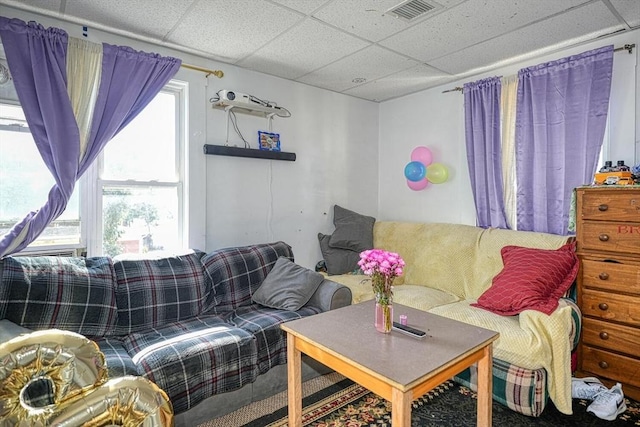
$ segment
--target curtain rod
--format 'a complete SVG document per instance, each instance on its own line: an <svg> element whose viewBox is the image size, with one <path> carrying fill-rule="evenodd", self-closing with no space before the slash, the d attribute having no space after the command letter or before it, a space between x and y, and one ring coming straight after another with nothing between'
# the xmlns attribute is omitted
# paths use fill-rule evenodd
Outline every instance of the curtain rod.
<svg viewBox="0 0 640 427"><path fill-rule="evenodd" d="M612 51L617 52L625 50L630 54L632 54L634 48L635 48L636 44L632 44L625 44L624 46L616 48ZM447 90L445 90L441 93L445 93L458 91L462 92L464 87L460 87L458 86Z"/></svg>
<svg viewBox="0 0 640 427"><path fill-rule="evenodd" d="M220 70L211 70L209 69L183 63L181 66L182 67L193 70L202 72L207 73L206 77L207 77L212 74L219 78L221 78L224 76L224 72Z"/></svg>

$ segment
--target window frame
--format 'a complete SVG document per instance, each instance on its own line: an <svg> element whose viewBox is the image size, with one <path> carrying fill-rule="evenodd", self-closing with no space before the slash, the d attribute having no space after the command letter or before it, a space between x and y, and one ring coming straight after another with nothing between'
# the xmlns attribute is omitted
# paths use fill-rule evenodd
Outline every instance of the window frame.
<svg viewBox="0 0 640 427"><path fill-rule="evenodd" d="M102 179L104 163L104 153L100 154L94 163L86 172L80 183L88 190L81 193L86 197L87 203L81 202L81 209L85 208L85 214L89 221L81 221L82 227L88 227L80 233L86 237L87 256L103 256L103 220L102 216L103 208L103 188L111 186L134 187L155 187L176 188L178 204L178 240L181 247L186 247L186 239L188 234L186 230L187 207L185 202L186 172L186 122L187 101L186 96L189 85L185 82L173 79L159 92L170 93L175 96L175 167L176 175L173 181L145 180L136 180Z"/></svg>
<svg viewBox="0 0 640 427"><path fill-rule="evenodd" d="M79 205L80 235L78 243L44 244L25 248L18 254L25 255L40 253L71 252L78 254L84 253L88 256L98 256L103 255L102 245L103 241L102 191L105 186L148 187L165 187L176 188L178 207L178 243L183 247L187 247L188 231L187 233L188 212L185 194L187 173L187 105L188 83L183 81L172 79L160 92L174 94L175 110L175 176L173 180L167 181L150 180L146 181L134 180L104 180L100 178L103 168L104 153L100 153L98 157L80 178L76 184L79 198ZM15 106L21 106L18 100L2 98L0 103Z"/></svg>

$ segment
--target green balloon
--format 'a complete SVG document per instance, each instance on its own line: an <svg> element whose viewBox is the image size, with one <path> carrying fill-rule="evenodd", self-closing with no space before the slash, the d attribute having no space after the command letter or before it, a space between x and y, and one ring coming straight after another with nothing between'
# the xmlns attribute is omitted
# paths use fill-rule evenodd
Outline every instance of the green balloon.
<svg viewBox="0 0 640 427"><path fill-rule="evenodd" d="M445 182L448 178L448 172L447 168L443 164L437 163L432 163L427 169L426 177L431 183L436 184L440 184Z"/></svg>

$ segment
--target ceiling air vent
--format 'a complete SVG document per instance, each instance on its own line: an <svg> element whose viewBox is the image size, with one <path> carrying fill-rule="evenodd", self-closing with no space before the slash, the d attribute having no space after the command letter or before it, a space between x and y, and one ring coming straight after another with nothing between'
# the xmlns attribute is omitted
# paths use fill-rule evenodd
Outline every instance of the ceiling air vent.
<svg viewBox="0 0 640 427"><path fill-rule="evenodd" d="M386 12L386 13L409 22L414 20L435 9L436 9L436 6L423 0L410 0L402 3Z"/></svg>

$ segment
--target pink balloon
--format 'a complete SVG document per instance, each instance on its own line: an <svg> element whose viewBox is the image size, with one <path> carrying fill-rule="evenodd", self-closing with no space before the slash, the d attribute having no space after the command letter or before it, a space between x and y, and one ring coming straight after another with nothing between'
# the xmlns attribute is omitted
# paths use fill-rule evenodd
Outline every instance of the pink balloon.
<svg viewBox="0 0 640 427"><path fill-rule="evenodd" d="M431 151L427 147L423 146L418 146L412 151L411 156L411 160L420 162L427 166L431 164L433 160Z"/></svg>
<svg viewBox="0 0 640 427"><path fill-rule="evenodd" d="M406 180L409 188L415 191L419 191L424 189L428 186L429 182L425 177L424 179L423 179L419 181L414 181Z"/></svg>

